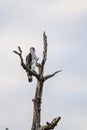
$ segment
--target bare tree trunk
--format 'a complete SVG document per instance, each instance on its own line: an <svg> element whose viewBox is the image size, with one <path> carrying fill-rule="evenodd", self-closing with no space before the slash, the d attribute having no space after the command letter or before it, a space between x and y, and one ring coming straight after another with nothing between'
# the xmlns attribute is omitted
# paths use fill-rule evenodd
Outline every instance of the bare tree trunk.
<svg viewBox="0 0 87 130"><path fill-rule="evenodd" d="M44 44L43 51L43 57L41 63L37 63L38 70L38 74L36 71L32 71L28 68L27 67L23 60L22 56L22 52L21 47L18 46L18 50L20 51L12 51L20 57L21 65L25 71L31 73L35 78L36 76L37 81L35 95L34 99L32 99L32 100L34 104L33 111L33 115L32 126L31 130L50 130L54 128L57 124L61 118L62 117L57 117L52 120L51 123L47 122L46 125L42 126L41 123L41 102L42 98L43 86L44 82L50 78L54 76L58 73L62 71L60 70L55 72L51 74L49 74L45 76L43 75L44 71L44 66L46 62L47 58L47 44L48 46L47 41L47 36L45 35L45 31L43 34L43 46Z"/></svg>
<svg viewBox="0 0 87 130"><path fill-rule="evenodd" d="M33 100L34 104L33 111L33 117L32 126L31 130L38 130L39 129L41 125L40 126L41 116L41 104L42 94L43 86L43 82L42 82L38 80L37 79L37 84L36 89L35 98Z"/></svg>

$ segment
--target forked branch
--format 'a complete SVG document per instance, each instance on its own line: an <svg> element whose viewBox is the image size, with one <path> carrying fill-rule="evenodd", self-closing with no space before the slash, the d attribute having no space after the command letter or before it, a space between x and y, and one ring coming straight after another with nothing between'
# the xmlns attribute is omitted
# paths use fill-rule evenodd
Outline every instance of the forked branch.
<svg viewBox="0 0 87 130"><path fill-rule="evenodd" d="M57 124L61 118L62 117L56 117L58 118L54 118L51 122L51 123L46 122L46 125L45 126L41 126L38 130L49 130L54 129L55 126L57 126Z"/></svg>

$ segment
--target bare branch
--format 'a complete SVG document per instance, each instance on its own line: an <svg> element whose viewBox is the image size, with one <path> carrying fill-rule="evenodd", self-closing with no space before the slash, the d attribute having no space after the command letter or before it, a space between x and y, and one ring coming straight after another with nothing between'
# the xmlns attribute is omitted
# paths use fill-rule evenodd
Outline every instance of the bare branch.
<svg viewBox="0 0 87 130"><path fill-rule="evenodd" d="M21 54L22 54L22 51L20 46L18 46L18 49Z"/></svg>
<svg viewBox="0 0 87 130"><path fill-rule="evenodd" d="M57 124L61 118L62 117L56 117L58 118L54 118L51 122L51 123L46 122L46 125L45 126L41 126L38 130L49 130L54 129L54 128Z"/></svg>
<svg viewBox="0 0 87 130"><path fill-rule="evenodd" d="M24 63L22 56L22 52L21 47L18 46L18 48L19 52L18 52L14 50L13 52L19 56L21 61L21 66L24 67L22 68L26 70L26 72L29 72L38 79L39 79L39 76L36 71L32 71L28 68L27 67Z"/></svg>
<svg viewBox="0 0 87 130"><path fill-rule="evenodd" d="M21 54L16 51L12 51L18 55L19 55Z"/></svg>
<svg viewBox="0 0 87 130"><path fill-rule="evenodd" d="M58 70L60 71L57 71L52 74L46 75L48 76L43 77L43 81L45 81L50 78L54 76L56 75L54 74L56 74L62 71L63 70Z"/></svg>
<svg viewBox="0 0 87 130"><path fill-rule="evenodd" d="M43 34L43 42L44 46L43 50L44 48L43 53L43 58L41 64L42 71L43 71L45 62L46 62L47 58L47 36L45 35L45 31Z"/></svg>

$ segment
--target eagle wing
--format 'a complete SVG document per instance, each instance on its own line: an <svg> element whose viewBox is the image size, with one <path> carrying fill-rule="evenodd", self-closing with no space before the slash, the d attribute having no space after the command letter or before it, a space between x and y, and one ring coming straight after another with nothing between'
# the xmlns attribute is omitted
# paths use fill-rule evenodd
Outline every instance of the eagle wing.
<svg viewBox="0 0 87 130"><path fill-rule="evenodd" d="M29 53L26 57L26 64L27 68L29 68L31 70L32 56L31 53ZM28 80L30 82L32 82L32 74L29 72L27 72Z"/></svg>
<svg viewBox="0 0 87 130"><path fill-rule="evenodd" d="M26 66L30 68L31 68L32 58L32 56L30 52L26 57Z"/></svg>

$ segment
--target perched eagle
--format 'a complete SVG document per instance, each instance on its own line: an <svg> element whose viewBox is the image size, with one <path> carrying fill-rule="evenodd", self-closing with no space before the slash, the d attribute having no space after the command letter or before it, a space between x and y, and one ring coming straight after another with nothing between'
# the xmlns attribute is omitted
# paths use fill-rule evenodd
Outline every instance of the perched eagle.
<svg viewBox="0 0 87 130"><path fill-rule="evenodd" d="M37 61L37 57L35 53L35 48L33 47L31 47L29 53L26 57L26 66L32 71L34 71ZM28 77L28 81L31 82L32 82L32 74L29 72L27 73Z"/></svg>

